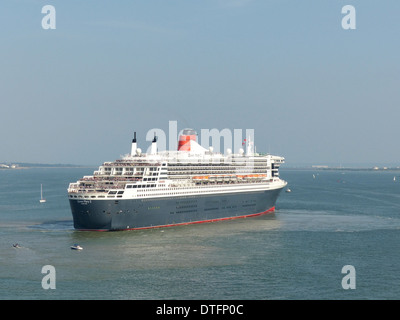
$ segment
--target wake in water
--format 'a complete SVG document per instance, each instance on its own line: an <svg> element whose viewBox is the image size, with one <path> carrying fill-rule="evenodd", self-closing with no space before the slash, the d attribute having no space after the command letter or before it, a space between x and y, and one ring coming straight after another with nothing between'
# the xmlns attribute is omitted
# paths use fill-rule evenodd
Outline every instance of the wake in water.
<svg viewBox="0 0 400 320"><path fill-rule="evenodd" d="M387 230L400 229L400 219L386 216L375 215L375 216L359 214L345 214L341 212L327 211L321 211L317 210L313 211L288 209L287 210L281 209L278 218L281 219L282 231L305 231L350 232L354 232L380 229Z"/></svg>
<svg viewBox="0 0 400 320"><path fill-rule="evenodd" d="M42 223L28 226L28 228L33 229L44 231L71 231L75 230L73 226L73 221L71 220L63 220L59 221L46 221Z"/></svg>

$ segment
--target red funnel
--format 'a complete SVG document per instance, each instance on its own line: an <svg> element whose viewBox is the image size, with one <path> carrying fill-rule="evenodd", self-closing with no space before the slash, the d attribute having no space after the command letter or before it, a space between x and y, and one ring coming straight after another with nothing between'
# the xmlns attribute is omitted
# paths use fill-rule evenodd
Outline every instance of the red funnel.
<svg viewBox="0 0 400 320"><path fill-rule="evenodd" d="M191 140L196 141L196 137L197 133L192 129L184 129L182 133L179 138L178 145L178 151L190 151L190 142Z"/></svg>

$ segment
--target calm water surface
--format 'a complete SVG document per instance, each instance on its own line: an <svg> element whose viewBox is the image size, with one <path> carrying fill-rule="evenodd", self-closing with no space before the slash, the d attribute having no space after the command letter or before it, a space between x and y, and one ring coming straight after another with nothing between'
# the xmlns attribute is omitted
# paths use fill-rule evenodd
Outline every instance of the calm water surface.
<svg viewBox="0 0 400 320"><path fill-rule="evenodd" d="M281 169L281 177L289 182L292 193L281 193L275 214L252 218L205 224L138 231L112 232L82 232L74 230L66 192L68 183L93 172L93 168L45 168L20 170L0 170L0 299L400 299L400 172L380 171L315 171ZM41 270L44 265L53 265L56 271L56 290L43 290L41 283L43 276ZM356 289L343 290L341 283L344 276L341 272L343 265L353 265L356 271ZM69 246L77 242L85 249L73 252ZM41 183L44 189L45 204L39 204ZM21 248L13 248L12 243L19 243Z"/></svg>

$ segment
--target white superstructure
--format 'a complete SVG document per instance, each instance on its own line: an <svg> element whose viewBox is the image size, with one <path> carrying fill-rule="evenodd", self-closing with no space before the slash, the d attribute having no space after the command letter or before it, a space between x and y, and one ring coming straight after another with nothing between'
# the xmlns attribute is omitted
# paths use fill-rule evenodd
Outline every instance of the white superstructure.
<svg viewBox="0 0 400 320"><path fill-rule="evenodd" d="M137 147L136 134L132 142L131 153L116 161L103 163L92 176L85 176L76 182L69 185L68 191L70 199L96 199L100 200L119 199L157 198L179 196L188 196L210 194L238 193L278 189L283 188L287 183L279 178L278 166L285 161L283 157L254 153L251 142L249 140L246 154L241 148L238 154L232 154L229 149L227 155L215 152L211 148L207 150L198 144L193 130L187 129L180 138L178 151L157 151L157 138L153 139L150 153L144 153Z"/></svg>

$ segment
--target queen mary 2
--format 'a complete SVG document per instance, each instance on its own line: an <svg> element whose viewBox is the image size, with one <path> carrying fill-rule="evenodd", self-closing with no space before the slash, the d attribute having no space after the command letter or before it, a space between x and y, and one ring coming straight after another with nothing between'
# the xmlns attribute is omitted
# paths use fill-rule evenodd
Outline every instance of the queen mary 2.
<svg viewBox="0 0 400 320"><path fill-rule="evenodd" d="M212 148L206 149L196 142L196 131L185 128L179 138L177 151L157 151L157 137L154 138L149 152L145 154L138 148L135 133L130 153L113 162L105 162L91 176L85 176L77 181L69 184L68 195L75 229L104 231L119 230L131 230L164 227L218 221L238 218L253 217L274 211L277 198L282 189L286 186L287 182L279 178L278 166L285 161L283 157L254 153L252 145L248 142L247 150L240 149L238 154L233 154L229 149L225 155L213 151Z"/></svg>

